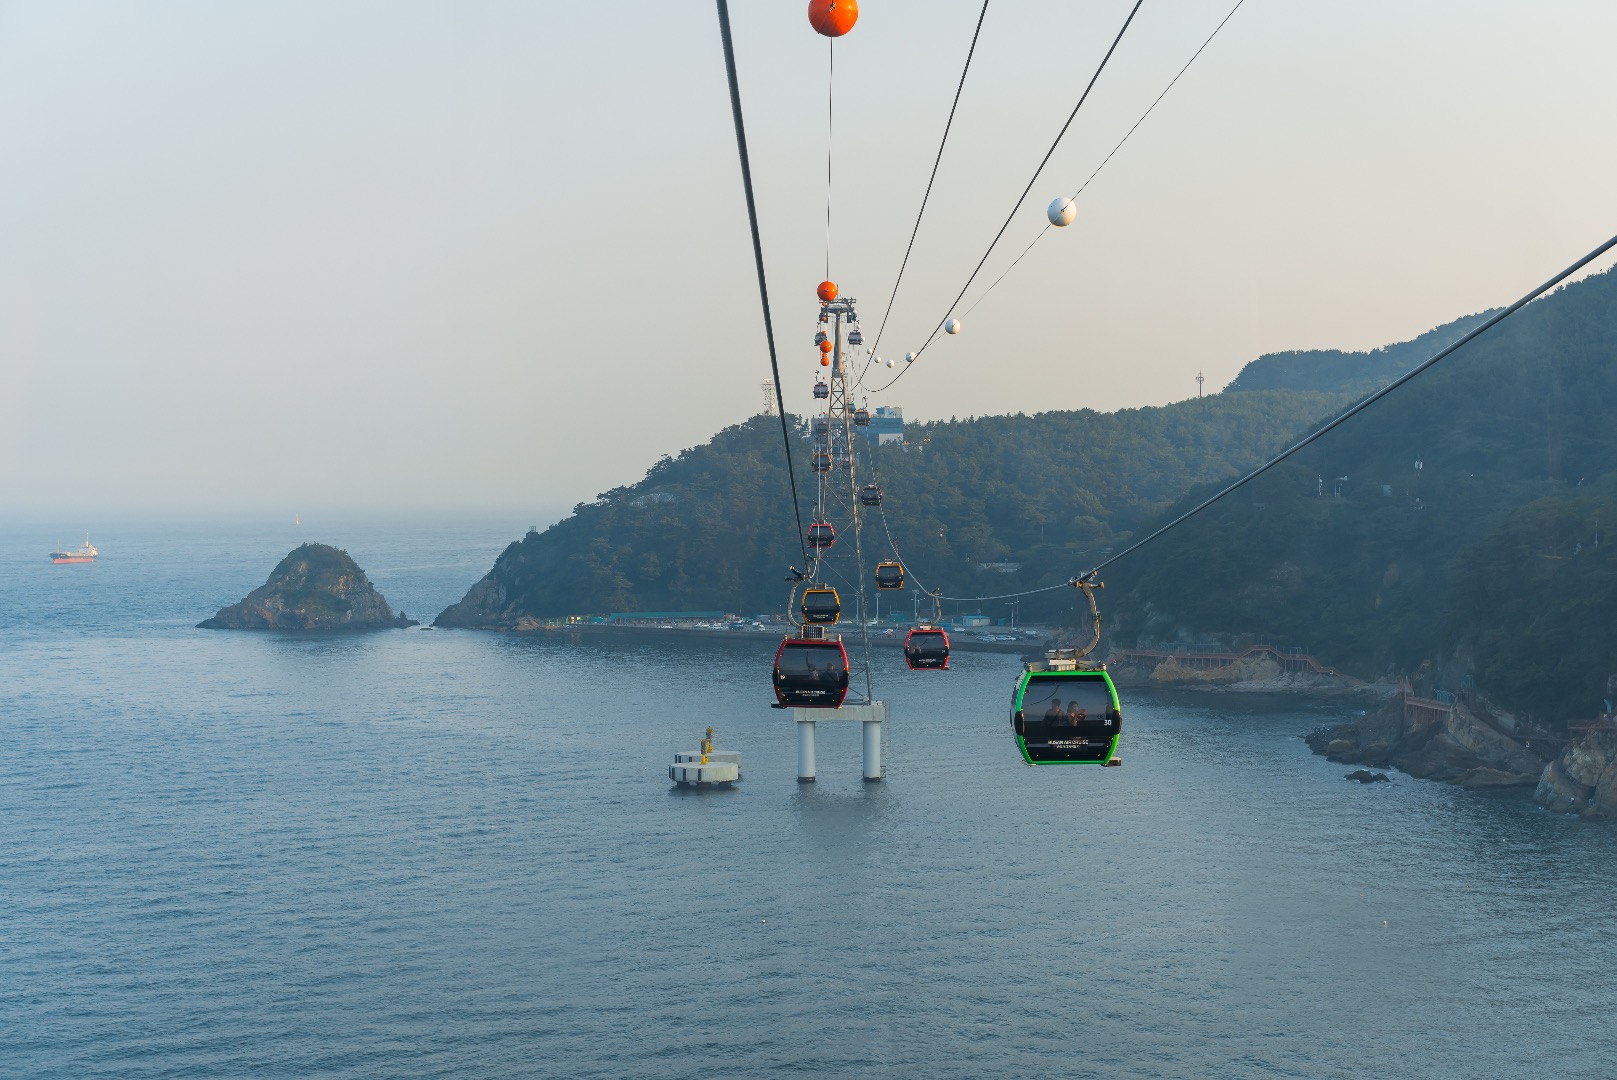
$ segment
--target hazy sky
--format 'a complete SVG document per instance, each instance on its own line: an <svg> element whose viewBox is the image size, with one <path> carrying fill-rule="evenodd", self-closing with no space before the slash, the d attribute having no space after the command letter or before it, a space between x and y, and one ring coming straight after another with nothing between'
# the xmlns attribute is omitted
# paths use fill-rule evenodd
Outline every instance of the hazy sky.
<svg viewBox="0 0 1617 1080"><path fill-rule="evenodd" d="M767 367L714 10L710 3L71 3L0 3L0 505L7 514L47 510L86 516L111 508L554 507L636 479L652 461L757 412ZM1373 347L1512 299L1617 230L1617 3L1484 0L1250 0L1083 197L1076 225L1047 237L967 322L964 335L940 340L885 400L914 417L1160 403L1192 395L1198 368L1218 387L1260 352L1303 347ZM900 356L937 322L1036 165L1130 6L1128 0L999 0L991 5L940 177L882 352ZM866 0L857 29L839 45L833 274L875 329L904 248L979 6L976 0ZM731 0L789 408L809 408L815 286L823 270L826 42L808 29L802 0ZM1076 188L1228 10L1234 0L1149 0L986 273L990 281L1042 226L1045 203Z"/></svg>

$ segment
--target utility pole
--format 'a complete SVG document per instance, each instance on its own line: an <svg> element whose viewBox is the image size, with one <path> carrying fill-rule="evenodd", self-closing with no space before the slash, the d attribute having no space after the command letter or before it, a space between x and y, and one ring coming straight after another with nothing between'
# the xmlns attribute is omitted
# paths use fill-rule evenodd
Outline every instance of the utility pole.
<svg viewBox="0 0 1617 1080"><path fill-rule="evenodd" d="M776 406L775 387L772 380L764 380L761 385L764 406L763 415L767 417L776 417Z"/></svg>
<svg viewBox="0 0 1617 1080"><path fill-rule="evenodd" d="M1203 392L1204 376L1203 372L1199 370L1196 379L1198 386L1198 399L1200 399L1204 396Z"/></svg>

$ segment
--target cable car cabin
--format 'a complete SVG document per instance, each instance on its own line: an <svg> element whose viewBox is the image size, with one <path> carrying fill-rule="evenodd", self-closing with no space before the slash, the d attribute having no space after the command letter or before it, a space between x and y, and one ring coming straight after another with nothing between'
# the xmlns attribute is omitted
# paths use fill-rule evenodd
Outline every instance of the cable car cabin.
<svg viewBox="0 0 1617 1080"><path fill-rule="evenodd" d="M888 561L877 564L875 572L875 580L878 590L898 590L904 587L904 571L901 563Z"/></svg>
<svg viewBox="0 0 1617 1080"><path fill-rule="evenodd" d="M867 409L859 408L854 413L853 418L853 422L856 426L867 427L870 425L870 415Z"/></svg>
<svg viewBox="0 0 1617 1080"><path fill-rule="evenodd" d="M841 641L814 640L786 638L778 649L773 672L774 689L778 702L782 707L839 708L845 698L849 682L848 659Z"/></svg>
<svg viewBox="0 0 1617 1080"><path fill-rule="evenodd" d="M860 491L860 504L867 507L880 507L882 503L882 490L879 485L872 483L862 487Z"/></svg>
<svg viewBox="0 0 1617 1080"><path fill-rule="evenodd" d="M813 396L817 399L826 399L829 395L829 388L827 384L822 382L815 382L813 390Z"/></svg>
<svg viewBox="0 0 1617 1080"><path fill-rule="evenodd" d="M824 415L811 417L811 433L816 436L825 436L829 431L829 418Z"/></svg>
<svg viewBox="0 0 1617 1080"><path fill-rule="evenodd" d="M905 643L904 651L906 662L911 670L939 670L948 668L950 651L947 633L939 627L919 627L909 631Z"/></svg>
<svg viewBox="0 0 1617 1080"><path fill-rule="evenodd" d="M813 522L808 528L808 542L811 547L817 550L829 549L835 543L835 528L830 522Z"/></svg>
<svg viewBox="0 0 1617 1080"><path fill-rule="evenodd" d="M1027 764L1066 763L1106 764L1114 759L1121 730L1121 713L1114 684L1105 670L1026 670L1021 674L1012 696L1011 724L1018 748Z"/></svg>
<svg viewBox="0 0 1617 1080"><path fill-rule="evenodd" d="M805 590L800 601L800 612L804 623L813 624L834 624L840 619L840 598L836 589L832 587L815 586Z"/></svg>
<svg viewBox="0 0 1617 1080"><path fill-rule="evenodd" d="M863 345L863 337L862 332L856 328L850 331L848 335L848 341L850 345L855 346Z"/></svg>
<svg viewBox="0 0 1617 1080"><path fill-rule="evenodd" d="M816 332L814 339L814 345L817 347L827 340L827 334L822 330Z"/></svg>
<svg viewBox="0 0 1617 1080"><path fill-rule="evenodd" d="M816 452L811 459L811 466L814 471L820 473L828 473L831 468L831 459L829 454L824 452Z"/></svg>

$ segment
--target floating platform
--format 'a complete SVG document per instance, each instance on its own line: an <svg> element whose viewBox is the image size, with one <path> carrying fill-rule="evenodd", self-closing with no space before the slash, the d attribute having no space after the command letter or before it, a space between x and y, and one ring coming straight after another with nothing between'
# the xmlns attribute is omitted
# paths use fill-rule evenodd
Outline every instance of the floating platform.
<svg viewBox="0 0 1617 1080"><path fill-rule="evenodd" d="M708 728L700 748L692 751L675 752L673 764L668 769L669 779L680 786L703 787L721 786L728 787L740 780L742 756L739 751L719 751L712 748L714 729Z"/></svg>
<svg viewBox="0 0 1617 1080"><path fill-rule="evenodd" d="M677 762L669 766L668 774L670 779L680 786L730 786L740 779L740 768L738 762L709 760L705 765L698 756L696 761Z"/></svg>

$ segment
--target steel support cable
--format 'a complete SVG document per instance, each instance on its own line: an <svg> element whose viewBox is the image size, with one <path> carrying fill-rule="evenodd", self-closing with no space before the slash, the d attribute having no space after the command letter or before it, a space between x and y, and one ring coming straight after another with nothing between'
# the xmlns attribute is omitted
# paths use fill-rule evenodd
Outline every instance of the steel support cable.
<svg viewBox="0 0 1617 1080"><path fill-rule="evenodd" d="M910 240L888 299L887 305L874 342L867 356L866 362L855 385L862 385L863 379L877 351L907 266L940 164L968 72L990 0L984 0L943 132L929 179L917 215Z"/></svg>
<svg viewBox="0 0 1617 1080"><path fill-rule="evenodd" d="M1088 83L1080 98L1006 219L946 313L916 352L918 358L936 337L970 287L1009 226L1084 104L1144 1L1136 0L1127 18ZM913 365L907 363L905 369L882 387L871 392L880 393L901 379Z"/></svg>
<svg viewBox="0 0 1617 1080"><path fill-rule="evenodd" d="M1060 584L1018 592L988 596L960 597L940 595L939 599L961 602L972 602L1011 599L1071 588L1077 579L1070 579Z"/></svg>
<svg viewBox="0 0 1617 1080"><path fill-rule="evenodd" d="M1413 379L1520 310L1617 245L1617 236L1613 236L1583 257L1393 382L1368 396L1316 430L1212 496L1118 553L1098 564L1079 580L1089 581L1102 569L1137 551L1272 468Z"/></svg>
<svg viewBox="0 0 1617 1080"><path fill-rule="evenodd" d="M1205 50L1246 0L1237 0L1235 5L1147 109L1077 190L1069 201L1075 201L1087 188L1110 161ZM969 316L976 308L1054 226L1047 223L1024 250L984 291L962 315Z"/></svg>
<svg viewBox="0 0 1617 1080"><path fill-rule="evenodd" d="M784 406L783 393L767 289L767 283L739 89L727 0L716 0L741 170L755 260L762 310L785 453L801 557L807 568L808 558L795 475L792 444Z"/></svg>

